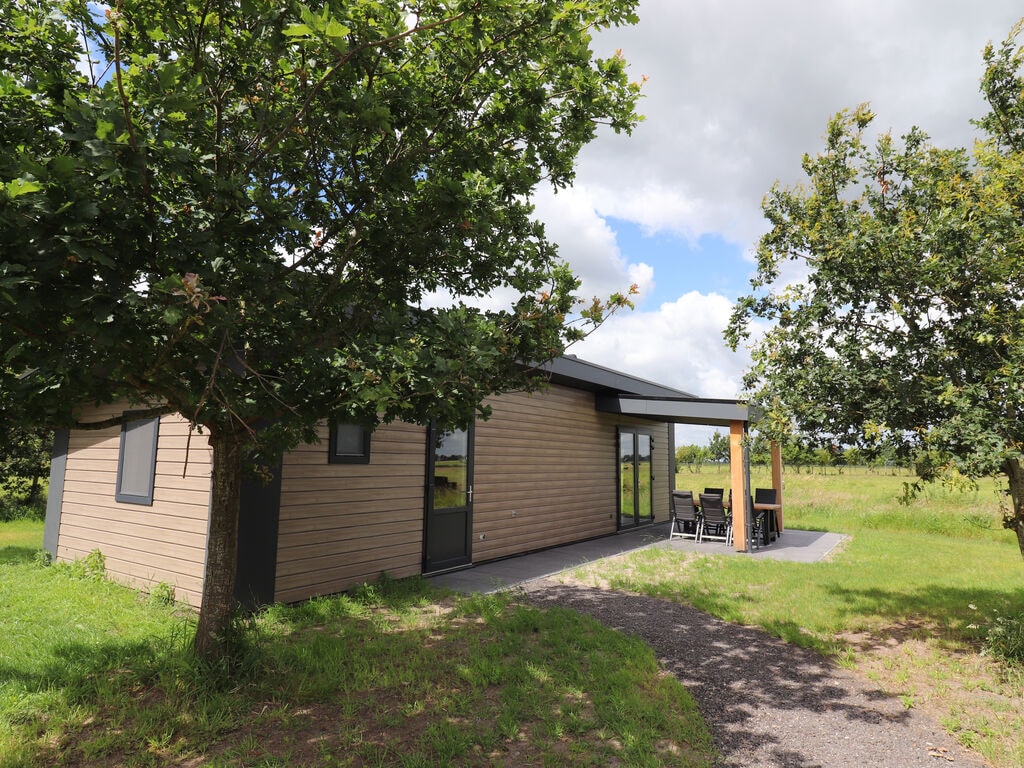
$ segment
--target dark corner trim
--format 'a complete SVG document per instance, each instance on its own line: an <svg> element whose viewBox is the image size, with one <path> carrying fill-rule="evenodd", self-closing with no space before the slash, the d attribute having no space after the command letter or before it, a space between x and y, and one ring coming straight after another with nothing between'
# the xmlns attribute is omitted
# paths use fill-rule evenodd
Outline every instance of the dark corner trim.
<svg viewBox="0 0 1024 768"><path fill-rule="evenodd" d="M54 440L51 458L50 477L47 501L43 544L43 548L55 559L57 553L58 539L62 508L62 500L64 487L67 456L69 447L70 429L59 429L54 432Z"/></svg>
<svg viewBox="0 0 1024 768"><path fill-rule="evenodd" d="M274 602L276 590L276 574L279 522L280 515L282 462L279 460L276 466L271 467L271 476L268 482L249 476L243 477L240 492L240 502L235 599L245 610L253 610Z"/></svg>

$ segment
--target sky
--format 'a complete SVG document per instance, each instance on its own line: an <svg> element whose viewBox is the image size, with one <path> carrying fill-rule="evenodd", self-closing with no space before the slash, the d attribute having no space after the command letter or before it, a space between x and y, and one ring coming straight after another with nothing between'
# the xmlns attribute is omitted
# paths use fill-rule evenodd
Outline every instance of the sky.
<svg viewBox="0 0 1024 768"><path fill-rule="evenodd" d="M986 113L979 89L984 45L1004 41L1024 10L1016 0L640 0L637 26L603 31L594 37L594 51L603 58L621 49L635 81L647 76L639 109L646 119L628 136L604 132L581 152L574 187L557 192L538 190L535 209L561 254L583 280L582 295L603 297L637 283L636 309L618 314L568 352L582 358L706 398L741 397L741 378L750 361L748 350L730 351L721 336L736 299L749 292L755 245L767 228L759 207L762 198L776 180L787 187L802 182L801 157L821 150L827 121L837 112L868 101L877 116L874 126L898 136L918 125L940 146L971 146L975 133L970 121ZM711 430L678 426L677 442L704 442Z"/></svg>

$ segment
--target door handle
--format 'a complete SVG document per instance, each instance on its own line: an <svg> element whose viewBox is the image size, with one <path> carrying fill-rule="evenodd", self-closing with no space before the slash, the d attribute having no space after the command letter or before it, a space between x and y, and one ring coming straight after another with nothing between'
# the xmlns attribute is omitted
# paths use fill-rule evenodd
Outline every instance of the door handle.
<svg viewBox="0 0 1024 768"><path fill-rule="evenodd" d="M466 492L467 496L467 503L472 503L473 497L473 486L469 485Z"/></svg>

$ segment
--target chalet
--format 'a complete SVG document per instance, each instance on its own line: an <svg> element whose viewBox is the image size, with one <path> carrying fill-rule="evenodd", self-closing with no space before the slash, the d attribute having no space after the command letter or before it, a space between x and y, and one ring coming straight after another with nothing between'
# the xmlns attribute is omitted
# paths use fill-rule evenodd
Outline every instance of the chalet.
<svg viewBox="0 0 1024 768"><path fill-rule="evenodd" d="M285 454L268 481L250 480L243 485L239 541L238 599L249 604L295 601L341 591L388 574L395 577L434 573L610 534L667 519L673 481L674 423L729 426L733 449L733 487L749 487L740 446L749 418L745 403L706 399L567 356L546 365L552 386L533 394L507 393L488 399L494 415L464 431L401 423L385 424L370 432L356 425L322 422L319 444L303 445ZM161 582L175 586L177 598L198 606L202 589L210 497L211 450L180 415L168 415L102 430L66 430L56 434L44 545L57 560L72 560L99 548L111 577L144 589ZM82 421L107 419L126 410L113 405L88 409ZM737 515L735 547L747 547L741 509Z"/></svg>

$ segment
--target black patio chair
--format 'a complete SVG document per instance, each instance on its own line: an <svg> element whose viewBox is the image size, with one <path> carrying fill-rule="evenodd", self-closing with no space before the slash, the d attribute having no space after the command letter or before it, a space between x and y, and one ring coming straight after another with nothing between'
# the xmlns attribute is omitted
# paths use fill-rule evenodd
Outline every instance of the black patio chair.
<svg viewBox="0 0 1024 768"><path fill-rule="evenodd" d="M773 488L755 488L753 503L760 504L778 504L777 490ZM764 510L767 522L766 538L773 538L779 536L778 510Z"/></svg>
<svg viewBox="0 0 1024 768"><path fill-rule="evenodd" d="M769 510L756 510L754 507L754 496L750 496L750 505L752 536L751 543L754 549L759 549L762 544L767 545L770 541L770 529Z"/></svg>
<svg viewBox="0 0 1024 768"><path fill-rule="evenodd" d="M695 506L692 491L672 491L671 496L670 519L670 539L678 537L683 538L687 537L697 539L700 532L700 515Z"/></svg>
<svg viewBox="0 0 1024 768"><path fill-rule="evenodd" d="M731 517L724 508L722 496L718 494L711 494L701 493L700 497L701 515L701 523L698 541L702 541L706 538L725 541L726 545L732 543L732 532Z"/></svg>

